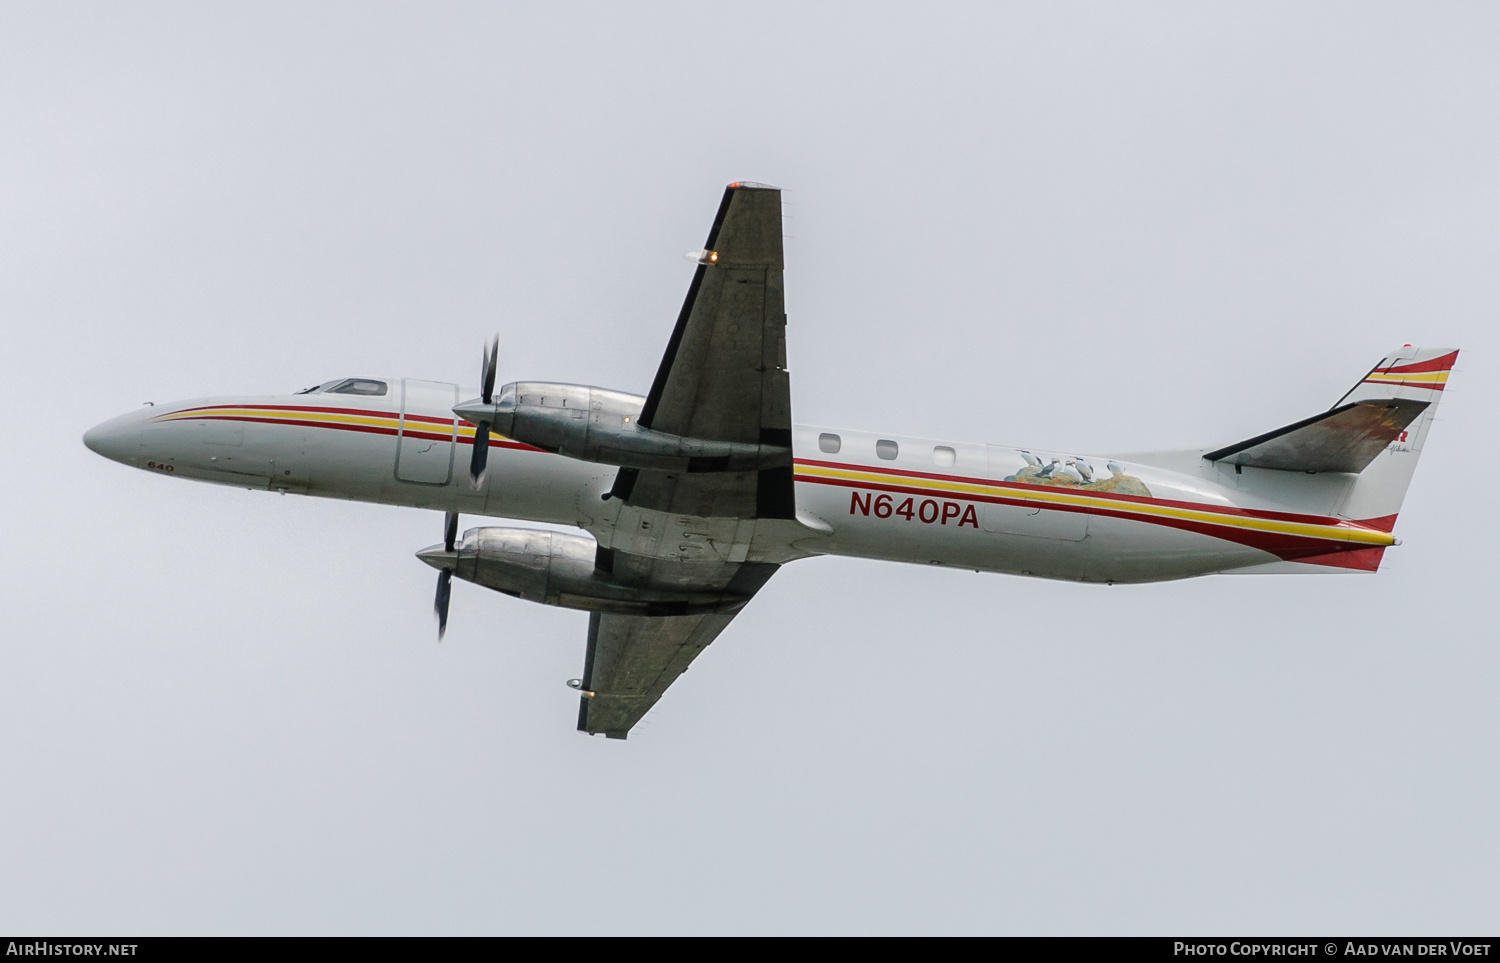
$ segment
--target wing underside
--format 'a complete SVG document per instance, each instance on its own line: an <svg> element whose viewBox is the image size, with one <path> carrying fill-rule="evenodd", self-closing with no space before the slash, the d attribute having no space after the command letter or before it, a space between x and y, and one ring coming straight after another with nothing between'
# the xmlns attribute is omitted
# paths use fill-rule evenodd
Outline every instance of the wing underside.
<svg viewBox="0 0 1500 963"><path fill-rule="evenodd" d="M704 463L684 472L621 468L610 494L622 506L613 548L600 550L595 567L615 580L650 588L722 593L726 607L707 613L641 616L604 613L591 615L578 729L622 739L776 570L776 564L743 561L745 554L724 550L722 543L742 544L755 519L794 519L790 398L786 356L780 191L741 182L726 190L666 350L638 420L640 427L690 438L761 445L764 459L756 470L730 472Z"/></svg>
<svg viewBox="0 0 1500 963"><path fill-rule="evenodd" d="M780 191L759 185L732 184L727 188L669 342L638 421L642 427L692 438L753 444L785 450L785 464L748 472L722 472L707 464L699 472L673 473L626 469L618 474L613 495L634 506L701 517L794 518L789 379L786 354Z"/></svg>
<svg viewBox="0 0 1500 963"><path fill-rule="evenodd" d="M578 730L623 740L630 728L644 716L668 688L733 619L738 608L715 613L668 616L637 616L602 613L591 614L582 687L587 694L580 699ZM748 599L771 577L777 565L745 563L733 568L727 589Z"/></svg>

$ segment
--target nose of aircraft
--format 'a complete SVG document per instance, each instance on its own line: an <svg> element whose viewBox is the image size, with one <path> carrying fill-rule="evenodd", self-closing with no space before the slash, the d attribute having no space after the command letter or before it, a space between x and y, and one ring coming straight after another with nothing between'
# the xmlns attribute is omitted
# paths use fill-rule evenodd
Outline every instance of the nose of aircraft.
<svg viewBox="0 0 1500 963"><path fill-rule="evenodd" d="M82 438L84 443L91 451L118 462L133 465L139 452L141 434L144 417L137 411L104 422L87 431Z"/></svg>

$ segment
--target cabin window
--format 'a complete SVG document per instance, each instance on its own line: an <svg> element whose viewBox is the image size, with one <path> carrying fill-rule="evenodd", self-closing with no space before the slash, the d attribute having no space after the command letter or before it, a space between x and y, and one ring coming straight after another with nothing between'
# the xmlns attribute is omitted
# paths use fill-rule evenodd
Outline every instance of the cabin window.
<svg viewBox="0 0 1500 963"><path fill-rule="evenodd" d="M841 438L838 434L830 433L820 433L818 440L819 448L823 453L836 454L841 450Z"/></svg>
<svg viewBox="0 0 1500 963"><path fill-rule="evenodd" d="M367 396L384 396L387 392L387 384L382 381L367 379L346 379L327 391L331 394L343 394Z"/></svg>
<svg viewBox="0 0 1500 963"><path fill-rule="evenodd" d="M899 450L897 442L891 440L881 439L876 442L876 453L879 458L885 460L893 460L897 458Z"/></svg>
<svg viewBox="0 0 1500 963"><path fill-rule="evenodd" d="M936 466L941 467L950 467L954 465L956 461L956 453L955 449L945 446L936 446L933 451L933 460Z"/></svg>

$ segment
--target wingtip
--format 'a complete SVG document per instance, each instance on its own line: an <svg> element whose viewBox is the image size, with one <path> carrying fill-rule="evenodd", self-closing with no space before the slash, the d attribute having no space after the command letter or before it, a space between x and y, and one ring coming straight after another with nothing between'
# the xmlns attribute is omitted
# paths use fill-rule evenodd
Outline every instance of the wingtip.
<svg viewBox="0 0 1500 963"><path fill-rule="evenodd" d="M773 185L746 180L733 182L727 185L727 189L744 189L767 190L778 191L781 189Z"/></svg>

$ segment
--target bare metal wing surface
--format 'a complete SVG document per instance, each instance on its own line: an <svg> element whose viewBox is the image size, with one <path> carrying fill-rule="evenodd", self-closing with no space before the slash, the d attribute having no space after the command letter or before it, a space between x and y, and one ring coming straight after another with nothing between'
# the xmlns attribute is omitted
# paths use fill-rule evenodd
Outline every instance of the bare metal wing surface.
<svg viewBox="0 0 1500 963"><path fill-rule="evenodd" d="M640 616L598 612L591 614L579 712L578 730L620 739L648 712L665 691L734 618L738 608L714 613L667 616ZM779 566L762 563L744 563L722 567L727 591L748 600Z"/></svg>
<svg viewBox="0 0 1500 963"><path fill-rule="evenodd" d="M760 452L750 468L731 471L727 459L692 458L682 470L621 467L610 495L643 514L641 524L665 524L665 517L687 521L678 538L711 540L717 532L757 518L794 518L790 399L786 357L780 191L742 183L727 187L667 348L637 422L642 429L706 441L758 446ZM649 616L596 613L591 617L578 728L621 739L776 570L771 563L689 558L664 552L636 553L618 546L598 551L597 572L620 583L697 593L724 591L726 608L713 613Z"/></svg>
<svg viewBox="0 0 1500 963"><path fill-rule="evenodd" d="M625 468L618 473L613 494L631 506L703 517L794 518L790 399L786 355L780 191L763 186L740 183L727 187L674 330L638 420L641 427L670 435L760 446L759 468L730 472L717 459L705 458L689 464L685 473Z"/></svg>

